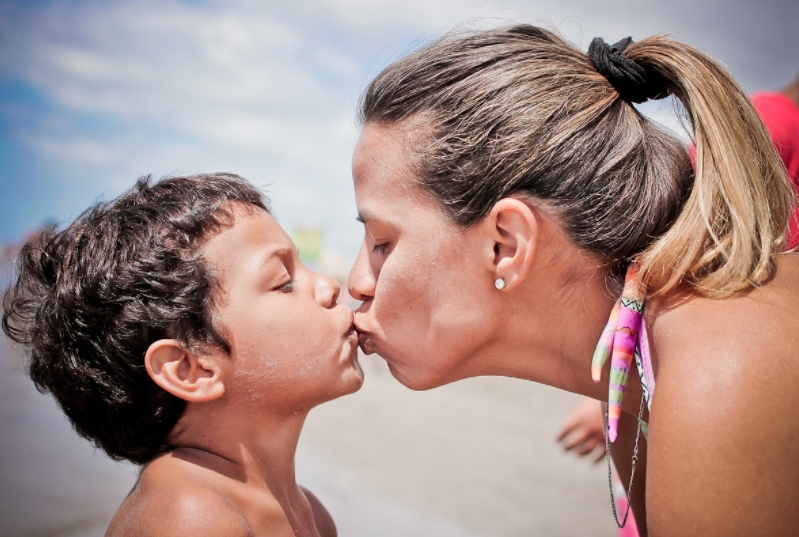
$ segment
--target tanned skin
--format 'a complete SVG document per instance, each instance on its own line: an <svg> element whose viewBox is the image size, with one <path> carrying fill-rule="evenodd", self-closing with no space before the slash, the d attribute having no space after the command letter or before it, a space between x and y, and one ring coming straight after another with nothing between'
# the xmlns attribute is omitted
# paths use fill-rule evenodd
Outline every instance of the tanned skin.
<svg viewBox="0 0 799 537"><path fill-rule="evenodd" d="M294 456L305 417L312 407L358 389L364 377L356 358L358 342L353 326L353 311L336 303L340 288L335 281L312 272L301 264L295 246L271 215L260 209L236 209L234 225L207 241L202 254L220 284L214 295L215 319L231 346L231 355L212 349L200 354L190 352L171 339L152 343L144 359L149 374L162 388L187 401L187 409L167 439L174 448L145 466L138 482L117 513L106 533L108 537L226 536L231 537L336 537L334 521L318 499L295 482Z"/></svg>
<svg viewBox="0 0 799 537"><path fill-rule="evenodd" d="M397 379L413 389L429 389L464 378L483 375L503 375L543 383L600 400L607 400L610 360L599 383L591 381L590 360L616 299L608 290L601 264L576 247L556 220L520 196L501 199L479 223L465 230L451 223L432 199L413 185L409 133L399 128L366 124L352 158L357 207L365 227L365 240L349 278L350 295L364 301L355 318L364 351L382 356ZM799 524L799 422L793 409L799 408L799 254L778 254L772 279L750 292L722 300L705 299L684 290L647 301L646 316L656 377L648 443L642 440L631 501L640 535L658 537L708 537L794 535ZM623 483L628 481L642 386L634 367L628 383L618 437L610 450ZM497 276L508 282L501 291L493 286Z"/></svg>
<svg viewBox="0 0 799 537"><path fill-rule="evenodd" d="M660 354L665 353L663 346L670 344L668 334L663 335L663 330L678 332L682 330L694 331L691 327L695 324L702 325L701 315L717 316L718 301L692 300L688 294L678 295L665 300L649 300L648 310L659 310L662 315L648 315L647 321L659 327L656 332ZM580 405L588 407L580 413L574 411L575 417L565 424L559 440L566 440L565 449L574 449L579 455L586 455L596 448L599 461L604 455L604 442L601 405L588 399ZM725 464L735 470L734 474L740 478L737 487L754 495L750 500L767 498L771 502L782 485L778 482L773 483L770 491L761 491L763 473L758 470L758 458L745 457L743 461L726 457ZM628 485L635 434L635 420L630 420L622 427L625 431L620 442L611 449L617 467L624 476L624 486ZM645 487L647 459L646 453L647 447L646 442L641 442L634 486L633 504L636 512L646 509L645 497L635 489ZM670 470L679 469L678 465L656 466L663 472L653 471L651 480L655 480L656 485L651 485L650 504L659 502L665 513L670 504L663 500L663 494L659 492L668 485L663 484L673 475ZM729 531L731 535L736 535L746 527L736 516L724 517L725 511L718 510L714 512L692 513L692 517L696 522L714 515L727 521L726 526L718 531ZM702 477L703 485L712 488L718 476L711 473L718 470L718 465L708 464L707 457L698 457L694 454L691 459L697 462L695 469ZM779 448L794 445L795 437L771 444L769 438L748 436L748 440L756 445L752 447L757 450L757 443L762 442L769 448L779 452L774 454L774 460L779 456L789 457L790 453ZM703 505L696 487L686 486L682 504L672 506L672 510L679 508L688 511L693 507ZM738 322L733 321L728 327L732 330L751 331L751 326L738 326L740 319L747 319L748 313L747 300L734 302L726 301L721 303L741 307L734 315L738 318ZM779 91L799 107L799 74L793 82ZM758 423L751 423L752 430L761 431L766 424L776 425L779 421L774 419L785 411L775 408L773 414L764 416ZM722 352L723 356L717 358L718 365L733 370L741 369L740 364L734 360L734 353ZM691 353L687 348L684 355L668 360L674 369L682 356L689 361L682 366L686 375L696 375L691 370ZM753 311L761 311L763 315L769 315L764 305L772 300L759 300L757 292L747 298L754 301ZM650 527L659 523L665 527L659 531L671 531L677 524L666 517L659 521L650 516ZM715 445L711 443L706 445L707 449L718 457L730 452L730 446ZM790 305L773 303L774 314L790 317ZM710 431L718 427L728 427L736 418L732 415L721 423L701 424ZM747 500L741 511L735 511L739 515L750 514L756 502ZM752 380L760 379L765 389L769 389L762 373L750 372ZM778 273L777 285L784 284L786 269ZM791 378L790 367L792 361L788 360L788 376L781 378L782 383ZM725 316L731 315L734 310L724 307L720 313ZM687 457L692 445L679 446ZM779 426L774 433L775 440L785 431ZM668 461L669 455L664 457L662 452L655 452L654 459L661 457ZM756 366L759 361L745 360L744 365ZM764 328L767 332L775 329L770 321ZM730 332L728 341L735 341L736 333ZM754 356L760 353L759 349L750 349ZM793 390L791 386L783 385L782 390ZM727 438L736 446L742 442ZM674 388L666 388L666 392L676 393ZM786 350L790 351L792 343L788 343ZM717 395L726 400L731 396ZM724 433L720 433L716 438L724 438ZM741 433L737 428L730 433ZM742 430L751 430L742 424ZM659 427L661 434L666 425ZM755 341L757 336L753 334L751 341ZM775 382L772 386L779 386L781 382ZM674 483L674 488L679 488L679 483ZM595 440L597 436L601 437L601 442ZM713 373L709 370L708 374L712 378ZM739 412L742 417L747 412ZM699 531L695 527L689 531ZM751 387L744 387L747 392ZM672 423L671 427L680 426ZM675 449L670 444L668 449Z"/></svg>

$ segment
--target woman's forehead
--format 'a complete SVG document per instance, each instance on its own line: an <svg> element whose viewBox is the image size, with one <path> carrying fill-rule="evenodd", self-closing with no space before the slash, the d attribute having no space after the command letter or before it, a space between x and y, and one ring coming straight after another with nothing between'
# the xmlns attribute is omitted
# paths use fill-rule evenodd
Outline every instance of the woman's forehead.
<svg viewBox="0 0 799 537"><path fill-rule="evenodd" d="M356 188L360 186L371 186L396 189L399 185L398 179L409 174L411 169L410 162L410 152L402 134L392 127L367 124L364 128L360 136L353 155L353 177Z"/></svg>
<svg viewBox="0 0 799 537"><path fill-rule="evenodd" d="M408 217L409 212L421 209L428 210L437 206L420 184L419 178L413 171L410 148L406 139L408 134L398 127L368 124L364 127L353 156L353 179L357 204L359 213L358 220L364 222Z"/></svg>

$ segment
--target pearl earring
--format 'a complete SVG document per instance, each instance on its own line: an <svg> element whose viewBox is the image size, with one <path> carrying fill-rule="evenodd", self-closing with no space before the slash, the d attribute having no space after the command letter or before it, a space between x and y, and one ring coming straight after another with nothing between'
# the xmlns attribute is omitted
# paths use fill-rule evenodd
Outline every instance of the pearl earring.
<svg viewBox="0 0 799 537"><path fill-rule="evenodd" d="M506 286L506 281L502 278L497 278L494 283L496 289L501 290L505 288Z"/></svg>

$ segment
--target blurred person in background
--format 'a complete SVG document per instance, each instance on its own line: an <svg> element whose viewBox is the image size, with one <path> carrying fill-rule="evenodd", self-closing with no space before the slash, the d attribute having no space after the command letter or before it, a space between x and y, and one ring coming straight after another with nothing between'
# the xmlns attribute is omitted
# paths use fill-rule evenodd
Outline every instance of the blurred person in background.
<svg viewBox="0 0 799 537"><path fill-rule="evenodd" d="M767 129L772 141L786 168L788 176L795 190L799 192L799 73L793 82L781 90L774 92L761 91L754 94L751 98L754 106ZM787 248L792 249L799 245L799 215L795 209L792 215L787 241Z"/></svg>

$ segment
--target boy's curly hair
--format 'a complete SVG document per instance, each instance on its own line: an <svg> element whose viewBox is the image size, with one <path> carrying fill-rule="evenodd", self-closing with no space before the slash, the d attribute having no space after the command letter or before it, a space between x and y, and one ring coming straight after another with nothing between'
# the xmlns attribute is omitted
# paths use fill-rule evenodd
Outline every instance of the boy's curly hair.
<svg viewBox="0 0 799 537"><path fill-rule="evenodd" d="M214 174L169 178L153 184L149 176L139 179L135 186L113 201L95 204L59 233L43 233L39 241L25 245L19 255L17 281L4 295L3 329L10 339L26 348L28 372L39 391L52 393L78 433L105 451L111 458L143 464L169 448L166 438L185 409L185 402L162 389L148 375L143 360L150 343L170 337L196 353L215 346L229 353L228 343L211 321L214 282L200 253L200 246L212 235L233 224L233 205L269 210L267 202L253 186L234 174Z"/></svg>

